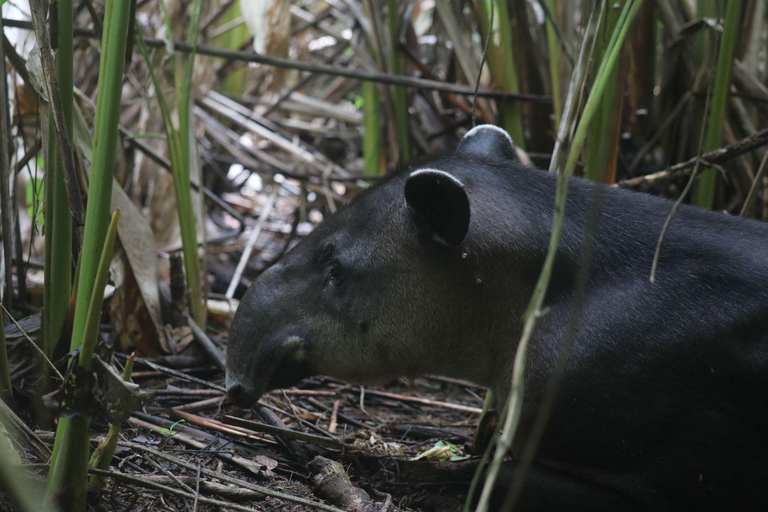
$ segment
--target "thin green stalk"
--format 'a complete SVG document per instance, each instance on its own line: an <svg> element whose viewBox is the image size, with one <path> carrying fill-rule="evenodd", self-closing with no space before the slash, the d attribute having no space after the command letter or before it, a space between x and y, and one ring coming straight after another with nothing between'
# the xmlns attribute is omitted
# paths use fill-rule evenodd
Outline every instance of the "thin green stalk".
<svg viewBox="0 0 768 512"><path fill-rule="evenodd" d="M693 155L699 155L702 151L700 138L690 135L698 132L698 127L706 125L707 121L707 111L705 104L714 79L713 75L717 56L717 41L715 31L705 26L696 36L693 42L693 56L691 68L692 87L695 93L707 93L694 97L690 116L683 119L682 130L680 136L681 144L685 149L681 148L671 158L680 159ZM675 27L670 24L670 29L680 29L685 19L715 19L719 17L718 6L719 0L695 0L695 12L691 12L690 4L687 10L691 18L685 17L678 20L679 26ZM693 183L692 203L697 200L699 183Z"/></svg>
<svg viewBox="0 0 768 512"><path fill-rule="evenodd" d="M191 193L190 174L190 134L191 84L194 61L196 52L202 1L196 0L194 6L194 15L187 42L193 46L193 51L187 55L176 53L175 88L178 111L179 125L177 130L171 119L170 110L162 97L162 90L153 72L152 77L161 107L170 151L175 194L179 219L186 275L189 292L189 304L191 316L200 327L204 328L206 319L200 263L198 252L197 230ZM149 67L152 65L145 47L142 52ZM165 3L161 3L165 13ZM170 33L170 24L166 27Z"/></svg>
<svg viewBox="0 0 768 512"><path fill-rule="evenodd" d="M71 345L72 351L82 348L77 364L84 370L90 370L94 340L85 340L89 322L88 315L100 310L103 288L97 289L100 262L107 250L108 225L122 87L126 45L131 0L111 0L106 2L94 133L93 150L84 236ZM47 500L54 500L65 510L85 510L90 419L74 410L72 415L60 418L56 434L48 481Z"/></svg>
<svg viewBox="0 0 768 512"><path fill-rule="evenodd" d="M67 202L67 193L63 177L63 168L54 134L55 127L52 116L49 119L47 160L46 165L46 179L44 193L46 202L45 207L45 265L43 329L43 350L47 357L52 358L67 318L72 287L72 218Z"/></svg>
<svg viewBox="0 0 768 512"><path fill-rule="evenodd" d="M72 415L60 418L53 449L49 476L47 501L55 501L64 510L83 510L85 506L85 496L87 489L87 474L90 418L76 410ZM95 276L94 295L91 299L84 332L84 336L77 364L82 370L90 371L93 353L97 342L98 328L101 316L104 289L107 283L119 219L119 211L115 211L112 216ZM81 388L82 384L74 377L70 385L74 386L74 393L76 400L89 390Z"/></svg>
<svg viewBox="0 0 768 512"><path fill-rule="evenodd" d="M237 26L233 27L211 41L210 45L221 48L238 51L251 37L247 27L243 22ZM240 66L235 69L227 73L217 91L226 95L240 95L244 94L248 85L248 66ZM241 18L241 9L238 1L229 7L220 19L220 25L226 25L235 20Z"/></svg>
<svg viewBox="0 0 768 512"><path fill-rule="evenodd" d="M109 0L105 15L97 101L87 210L76 305L71 350L77 350L82 343L88 314L94 294L98 265L105 243L110 220L111 195L118 129L128 18L130 0Z"/></svg>
<svg viewBox="0 0 768 512"><path fill-rule="evenodd" d="M391 91L394 109L396 132L396 137L401 162L407 161L410 157L409 120L406 89L401 86L392 86ZM387 0L387 15L389 34L389 63L390 73L397 76L403 75L403 64L398 51L399 19L398 6L399 2L395 0Z"/></svg>
<svg viewBox="0 0 768 512"><path fill-rule="evenodd" d="M569 150L564 172L568 175L572 174L577 160L584 145L588 128L597 111L597 107L608 85L609 71L615 69L621 49L622 44L626 37L632 21L636 16L642 4L642 0L635 0L625 4L617 23L617 29L613 33L606 50L606 56L601 63L595 78L595 82L586 104L574 136L573 142Z"/></svg>
<svg viewBox="0 0 768 512"><path fill-rule="evenodd" d="M380 174L381 164L381 144L379 102L378 85L372 82L363 82L362 86L363 102L364 130L363 139L364 174L367 176L376 176Z"/></svg>
<svg viewBox="0 0 768 512"><path fill-rule="evenodd" d="M554 25L556 18L557 9L555 4L555 0L546 0L546 4L550 14L555 20L548 19L546 25L549 59L549 64L551 91L553 99L553 105L555 125L556 130L558 129L563 107L562 101L560 77L561 53L561 43Z"/></svg>
<svg viewBox="0 0 768 512"><path fill-rule="evenodd" d="M478 15L480 27L483 37L487 34L491 34L490 46L487 57L494 83L502 90L514 93L519 93L518 81L512 48L512 37L509 12L506 0L496 0L491 7L497 9L499 16L494 16L498 21L500 45L496 45L493 31L489 32L489 26L491 22L491 13L488 8L485 0L477 0ZM501 123L504 128L512 137L518 147L525 149L522 109L519 103L507 100L502 100L498 103L501 116Z"/></svg>
<svg viewBox="0 0 768 512"><path fill-rule="evenodd" d="M702 152L712 151L720 146L723 128L727 119L726 112L733 66L736 37L740 29L741 2L734 0L728 0L726 8L726 16L719 48L716 74L712 100L712 105L708 120L707 135ZM711 209L714 202L716 175L716 169L706 169L701 176L697 192L697 203L701 208Z"/></svg>
<svg viewBox="0 0 768 512"><path fill-rule="evenodd" d="M713 47L713 43L712 39L714 35L712 31L705 28L699 35L694 44L694 51L697 65L703 65L708 58ZM712 19L718 17L718 0L696 0L696 17L701 18L708 18Z"/></svg>
<svg viewBox="0 0 768 512"><path fill-rule="evenodd" d="M72 0L58 0L58 49L56 53L57 76L62 107L65 119L65 123L70 140L72 140L73 128L73 100L74 96L73 57L74 35L73 31L74 15Z"/></svg>
<svg viewBox="0 0 768 512"><path fill-rule="evenodd" d="M519 94L520 90L514 58L512 43L511 19L509 12L507 0L498 0L500 39L499 51L503 62L505 90ZM522 110L520 102L502 101L503 114L502 123L506 131L511 135L517 146L524 150L526 147L524 133L524 126Z"/></svg>
<svg viewBox="0 0 768 512"><path fill-rule="evenodd" d="M6 304L10 305L10 300L13 291L12 284L12 236L11 221L12 217L8 174L10 170L8 149L9 149L7 109L8 103L4 56L3 48L0 48L0 183L0 212L2 216L2 240L4 252ZM11 404L13 397L7 356L3 317L0 312L0 355L0 398ZM3 34L3 25L0 19L0 34Z"/></svg>
<svg viewBox="0 0 768 512"><path fill-rule="evenodd" d="M613 180L615 176L615 168L624 90L620 87L617 88L621 66L616 66L608 76L604 94L599 100L598 109L589 130L587 150L587 163L584 176L593 181L600 175ZM608 12L604 14L605 20L604 25L601 29L597 44L595 62L602 62L608 39L608 34L612 34L618 21L619 13L615 4L609 4L607 8Z"/></svg>
<svg viewBox="0 0 768 512"><path fill-rule="evenodd" d="M72 288L72 216L69 209L63 166L54 133L55 126L52 113L49 120L45 196L46 200L45 211L46 230L43 328L43 350L47 357L52 358L67 318ZM69 135L67 140L73 140L73 8L72 0L60 0L55 5L59 6L54 12L58 12L58 50L56 54L56 67L59 90L66 129ZM49 375L46 371L44 380L46 383Z"/></svg>
<svg viewBox="0 0 768 512"><path fill-rule="evenodd" d="M7 308L11 309L13 294L12 268L13 250L12 246L13 234L12 224L13 218L11 203L10 176L10 156L9 151L11 147L9 135L10 126L8 117L9 107L8 89L5 68L5 57L2 45L0 45L0 206L1 218L0 232L2 232L2 248L5 267L4 272L4 302ZM0 20L0 34L3 34L3 24Z"/></svg>
<svg viewBox="0 0 768 512"><path fill-rule="evenodd" d="M120 210L114 210L108 229L104 247L99 262L95 279L94 294L90 303L85 324L79 359L80 366L87 370L91 370L92 358L98 336L98 329L100 323L104 289L108 281L110 264L112 259L114 245L116 238L120 214Z"/></svg>

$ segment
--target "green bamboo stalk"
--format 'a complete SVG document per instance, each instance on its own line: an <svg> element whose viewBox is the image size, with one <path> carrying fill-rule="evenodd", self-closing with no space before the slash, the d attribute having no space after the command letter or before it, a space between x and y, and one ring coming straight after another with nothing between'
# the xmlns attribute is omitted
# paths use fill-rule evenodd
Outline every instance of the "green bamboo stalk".
<svg viewBox="0 0 768 512"><path fill-rule="evenodd" d="M519 93L519 87L512 47L512 36L509 11L506 0L494 0L492 7L497 9L497 15L493 17L498 20L500 42L497 46L492 34L487 56L489 66L494 83L502 90L509 92ZM514 140L516 145L524 150L525 144L522 110L519 102L514 102L507 100L501 100L498 105L501 116L501 124ZM479 24L484 39L489 32L489 26L491 22L491 14L485 0L477 0Z"/></svg>
<svg viewBox="0 0 768 512"><path fill-rule="evenodd" d="M520 93L519 81L517 75L512 45L511 19L509 12L507 0L498 0L500 39L499 50L503 61L505 90L516 93ZM512 137L518 147L525 150L524 124L521 103L504 100L502 124L505 129Z"/></svg>
<svg viewBox="0 0 768 512"><path fill-rule="evenodd" d="M615 66L607 78L607 82L604 93L600 99L594 119L589 129L587 151L587 163L584 175L589 179L594 181L600 176L615 178L616 152L618 142L624 90L617 86L619 79L619 73L621 66ZM605 21L598 37L595 62L601 62L605 54L606 47L609 39L607 34L612 34L618 21L619 13L614 3L607 4L607 12L603 14ZM618 5L627 3L622 0Z"/></svg>
<svg viewBox="0 0 768 512"><path fill-rule="evenodd" d="M130 0L110 0L106 5L99 80L93 143L92 161L84 237L72 339L71 351L78 349L82 343L90 304L93 297L99 260L105 244L110 218L109 214L118 128L127 31Z"/></svg>
<svg viewBox="0 0 768 512"><path fill-rule="evenodd" d="M605 97L600 99L595 117L589 128L586 160L585 177L592 180L598 166L604 163L604 158L600 151L602 147L601 137L605 135L603 127L604 113L606 106L606 97L610 94L612 99L614 77L612 72L608 79ZM596 71L604 59L610 37L617 22L617 15L612 3L607 3L602 14L603 21L596 37L594 49L593 67Z"/></svg>
<svg viewBox="0 0 768 512"><path fill-rule="evenodd" d="M108 229L104 247L99 262L95 279L94 294L90 303L85 322L83 338L79 358L79 363L81 367L87 370L91 369L92 358L98 336L98 329L100 323L104 289L108 281L110 265L120 217L120 210L114 210Z"/></svg>
<svg viewBox="0 0 768 512"><path fill-rule="evenodd" d="M693 42L693 64L691 70L693 81L692 87L696 93L707 93L696 96L692 105L690 118L684 119L680 136L682 148L671 158L681 158L698 154L702 151L700 138L691 134L699 134L699 127L707 124L708 107L712 107L708 99L714 78L713 74L715 66L717 51L716 40L714 31L705 26L696 36ZM695 5L680 6L677 10L685 10L690 17L683 17L677 21L683 21L695 17L701 19L715 19L719 18L718 5L719 0L695 0ZM692 202L698 195L699 181L693 184Z"/></svg>
<svg viewBox="0 0 768 512"><path fill-rule="evenodd" d="M364 127L363 142L364 174L367 176L376 176L381 174L381 145L379 101L378 85L372 82L362 82Z"/></svg>
<svg viewBox="0 0 768 512"><path fill-rule="evenodd" d="M251 36L245 24L242 23L237 26L233 27L214 39L209 44L218 48L222 48L232 50L239 50L248 40ZM247 85L248 75L248 66L239 66L224 77L218 90L221 94L241 95L245 93ZM229 7L220 19L221 25L226 25L235 20L241 17L241 9L238 1Z"/></svg>
<svg viewBox="0 0 768 512"><path fill-rule="evenodd" d="M625 4L617 22L617 30L614 31L605 51L606 56L601 63L595 78L595 83L586 104L574 136L573 142L569 150L564 171L568 176L573 173L577 159L584 145L588 128L597 111L598 104L602 97L608 85L609 71L615 69L621 49L622 44L626 37L632 21L636 17L643 0L634 0Z"/></svg>
<svg viewBox="0 0 768 512"><path fill-rule="evenodd" d="M60 418L52 454L46 501L55 501L63 510L84 511L87 487L87 470L90 438L89 433L90 417L75 411L73 415ZM80 353L77 364L84 372L91 369L93 353L97 342L98 328L100 321L104 289L107 283L119 219L119 211L115 211L110 222L96 272L90 305L84 327ZM74 388L75 397L82 396L82 384L75 380L71 384ZM75 315L83 308L77 307Z"/></svg>
<svg viewBox="0 0 768 512"><path fill-rule="evenodd" d="M61 310L61 302L53 299L60 296L62 285L53 283L57 277L60 281L63 274L59 271L54 272L54 267L58 259L53 258L54 247L53 234L56 230L53 225L54 219L60 219L61 215L56 215L54 193L55 185L55 167L60 166L57 161L58 157L53 139L54 122L52 112L48 117L48 138L44 153L43 166L45 170L43 195L44 199L43 209L45 230L44 249L44 283L42 321L42 349L44 354L49 357L53 352L60 330L52 327L56 324L63 326ZM43 368L43 392L47 391L49 373L47 368ZM67 306L70 300L66 300Z"/></svg>
<svg viewBox="0 0 768 512"><path fill-rule="evenodd" d="M11 172L9 151L11 147L9 133L10 124L8 119L9 103L4 50L0 44L0 214L0 232L2 232L3 245L2 249L5 266L4 273L4 303L9 310L12 306L13 292L12 271L13 247L12 249L13 231L12 225L13 218L11 204L10 176ZM0 34L3 34L3 24L0 20Z"/></svg>
<svg viewBox="0 0 768 512"><path fill-rule="evenodd" d="M396 130L396 138L401 162L407 161L410 157L409 120L406 89L401 86L392 86L391 91L394 110ZM387 0L387 15L389 34L389 63L390 73L397 76L403 75L403 64L397 48L399 29L398 0Z"/></svg>
<svg viewBox="0 0 768 512"><path fill-rule="evenodd" d="M196 52L202 1L196 0L193 9L194 14L187 42L193 46L193 51L187 55L176 52L176 61L174 85L178 110L179 125L177 130L172 121L169 108L162 95L162 89L154 73L150 71L163 114L164 124L170 151L175 194L179 219L186 276L188 287L190 315L200 327L204 329L206 317L198 247L196 222L192 201L190 175L190 123L191 101L191 80ZM145 60L151 69L151 61L141 38L137 35ZM171 28L166 15L167 31ZM166 13L165 2L160 2Z"/></svg>
<svg viewBox="0 0 768 512"><path fill-rule="evenodd" d="M63 166L57 146L57 141L54 135L55 126L52 113L49 119L45 196L46 228L44 274L43 351L47 357L52 358L67 317L72 288L72 216L69 210ZM56 54L56 67L59 90L66 128L69 135L68 140L72 141L73 127L73 8L72 0L60 0L56 3L58 15L58 50ZM48 372L46 371L44 381L47 382Z"/></svg>
<svg viewBox="0 0 768 512"><path fill-rule="evenodd" d="M9 147L7 116L8 109L7 85L5 70L4 51L0 47L0 181L3 181L0 185L0 212L2 216L2 229L5 264L5 285L6 300L10 301L13 292L12 283L12 255L11 246L12 236L11 223L12 215L10 205L10 191L8 186L10 169L8 151ZM7 356L3 317L0 312L0 354L0 398L10 404L13 397ZM2 22L0 18L0 34L4 33Z"/></svg>
<svg viewBox="0 0 768 512"><path fill-rule="evenodd" d="M722 137L723 127L727 119L726 112L732 73L736 37L740 29L741 2L736 0L728 0L726 7L726 16L719 47L716 74L707 129L707 134L702 152L712 151L720 146ZM711 209L714 202L716 175L716 169L707 169L702 174L698 185L696 202L701 208Z"/></svg>
<svg viewBox="0 0 768 512"><path fill-rule="evenodd" d="M694 51L697 64L700 65L704 64L713 47L712 43L712 39L714 35L712 31L705 28L699 35L694 44ZM699 18L716 18L718 15L717 4L718 0L696 0L696 16Z"/></svg>
<svg viewBox="0 0 768 512"><path fill-rule="evenodd" d="M83 370L90 370L92 352L95 340L85 338L90 323L88 315L99 311L104 287L98 288L99 264L112 249L108 246L109 218L122 85L131 0L111 0L106 2L94 133L93 150L83 248L80 258L80 269L71 345L72 352L82 347L77 363ZM76 412L60 419L56 434L48 481L46 500L55 500L63 510L83 511L85 507L90 419ZM114 233L109 237L114 244ZM116 234L116 220L113 229ZM76 390L79 383L74 383Z"/></svg>
<svg viewBox="0 0 768 512"><path fill-rule="evenodd" d="M560 80L561 52L561 43L557 35L553 20L547 19L546 28L548 47L551 91L553 99L553 105L555 125L557 131L562 113L563 108L562 101L562 89ZM555 0L546 0L546 4L550 14L556 22L557 19L557 8L555 4Z"/></svg>

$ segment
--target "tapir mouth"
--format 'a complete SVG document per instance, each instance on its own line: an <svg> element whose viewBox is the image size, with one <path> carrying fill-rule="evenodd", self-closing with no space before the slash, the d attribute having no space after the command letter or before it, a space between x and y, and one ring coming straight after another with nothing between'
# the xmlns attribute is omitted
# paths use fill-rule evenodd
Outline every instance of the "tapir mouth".
<svg viewBox="0 0 768 512"><path fill-rule="evenodd" d="M272 373L269 379L266 387L266 391L288 388L296 385L304 379L314 375L312 367L302 349L298 350L292 350L279 360Z"/></svg>

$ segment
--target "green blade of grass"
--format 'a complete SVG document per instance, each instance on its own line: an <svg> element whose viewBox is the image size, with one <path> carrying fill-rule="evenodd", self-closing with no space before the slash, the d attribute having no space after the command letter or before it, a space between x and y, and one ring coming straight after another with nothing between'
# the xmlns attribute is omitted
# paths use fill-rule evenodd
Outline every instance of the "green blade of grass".
<svg viewBox="0 0 768 512"><path fill-rule="evenodd" d="M392 86L391 91L394 111L396 131L396 138L401 162L407 161L410 157L409 126L408 124L409 120L406 90L401 86ZM387 0L387 16L389 35L389 61L390 73L394 75L399 76L403 74L403 64L397 48L399 29L398 0Z"/></svg>
<svg viewBox="0 0 768 512"><path fill-rule="evenodd" d="M241 24L228 30L208 43L218 48L222 48L232 50L239 50L251 37L247 27L243 22ZM248 66L240 66L226 74L223 78L220 86L217 91L226 95L240 95L244 94L248 85ZM241 11L239 2L231 5L220 17L220 25L227 25L233 21L241 17Z"/></svg>
<svg viewBox="0 0 768 512"><path fill-rule="evenodd" d="M162 93L162 88L153 69L153 65L141 35L137 31L135 39L141 53L148 67L149 74L157 95L168 142L181 235L189 297L190 315L202 329L205 325L205 310L200 263L198 253L197 232L194 209L192 203L190 172L190 127L191 83L202 4L202 0L196 0L193 7L194 11L192 24L188 38L193 46L193 51L186 56L176 53L174 82L178 111L179 125L177 129L172 120L171 111ZM161 5L166 16L166 27L170 34L170 29L165 2L161 1Z"/></svg>
<svg viewBox="0 0 768 512"><path fill-rule="evenodd" d="M57 146L57 140L54 134L55 126L52 114L49 120L46 171L45 204L46 238L44 273L43 350L47 357L52 358L67 318L72 288L72 216L69 209L63 166ZM59 0L57 4L58 22L58 49L56 53L56 69L59 86L59 91L66 129L69 135L68 140L72 141L73 127L73 9L72 0ZM47 371L43 382L47 382L49 374Z"/></svg>
<svg viewBox="0 0 768 512"><path fill-rule="evenodd" d="M600 99L594 119L589 129L587 151L587 163L584 176L594 181L601 175L608 178L611 183L615 178L615 172L624 90L619 84L624 82L624 71L623 66L617 65L608 76L604 94ZM622 3L607 5L608 12L604 14L605 22L598 40L597 56L596 61L601 62L607 49L604 45L607 41L607 34L612 34L618 21L619 13L617 9Z"/></svg>
<svg viewBox="0 0 768 512"><path fill-rule="evenodd" d="M0 74L2 78L0 94L0 181L3 181L0 185L0 210L2 214L2 228L5 271L5 288L6 298L8 301L13 291L12 284L12 267L11 224L10 191L8 187L10 170L8 149L7 116L6 78L5 71L4 51L0 47ZM12 390L6 349L3 317L0 313L0 339L0 398L8 403L12 402ZM0 19L0 34L3 34L3 25Z"/></svg>
<svg viewBox="0 0 768 512"><path fill-rule="evenodd" d="M491 37L487 54L488 63L493 80L499 89L509 92L519 93L519 88L517 74L512 49L512 37L509 11L506 0L494 1L491 7L498 10L498 15L493 18L498 19L499 35L500 44L496 43L491 31ZM502 99L499 103L499 110L501 114L501 124L511 136L517 146L524 150L526 146L524 134L522 110L519 103ZM491 21L491 14L486 0L478 0L477 4L479 23L483 39L488 35Z"/></svg>
<svg viewBox="0 0 768 512"><path fill-rule="evenodd" d="M2 247L4 263L4 302L7 308L12 308L13 287L12 273L13 269L12 260L13 256L12 237L12 224L13 218L11 204L11 189L10 184L11 180L10 157L9 150L12 146L9 134L10 123L8 118L9 108L9 102L6 71L5 70L5 53L0 44L0 153L0 210L2 214L0 221L0 230L2 234ZM3 34L3 24L0 20L0 34Z"/></svg>
<svg viewBox="0 0 768 512"><path fill-rule="evenodd" d="M574 171L576 162L584 144L590 123L598 111L598 105L609 83L610 74L616 66L622 45L632 21L636 17L643 0L634 0L625 4L617 22L617 28L613 33L607 46L604 58L595 77L595 82L591 91L575 133L572 144L569 150L564 171L565 175L571 175Z"/></svg>
<svg viewBox="0 0 768 512"><path fill-rule="evenodd" d="M90 417L75 410L73 415L60 418L55 439L48 484L48 500L53 500L64 510L83 510L85 506L85 495L87 488L87 475ZM93 287L94 295L91 299L79 357L77 363L79 367L87 370L91 368L93 352L97 342L98 328L100 322L104 288L107 282L119 220L119 211L115 211L112 216L96 272L95 282ZM72 384L76 396L88 391L80 389L81 383L74 380Z"/></svg>
<svg viewBox="0 0 768 512"><path fill-rule="evenodd" d="M558 128L563 109L562 102L560 76L561 50L561 43L558 37L557 32L553 24L553 20L548 19L546 25L547 38L549 57L550 81L553 100L553 106L555 125L556 130ZM556 19L557 8L556 10L555 0L546 0L547 7L551 16Z"/></svg>
<svg viewBox="0 0 768 512"><path fill-rule="evenodd" d="M120 218L120 210L115 210L112 215L102 253L98 264L94 287L94 295L90 302L83 334L83 341L80 352L79 359L80 366L86 369L90 369L93 354L97 339L103 300L103 292L108 280L110 263L112 259L113 250L117 234L118 223Z"/></svg>
<svg viewBox="0 0 768 512"><path fill-rule="evenodd" d="M193 20L188 36L188 41L193 47L193 51L185 57L180 94L177 98L179 117L179 128L178 133L180 148L179 152L182 160L181 166L173 166L174 186L177 202L188 287L190 314L200 328L205 329L206 317L200 261L198 251L197 230L192 198L190 174L191 144L190 122L191 116L192 76L199 32L199 25L202 9L202 0L195 0L193 7Z"/></svg>
<svg viewBox="0 0 768 512"><path fill-rule="evenodd" d="M734 0L728 0L726 7L726 16L719 48L714 88L711 101L711 109L709 114L706 139L702 151L707 152L718 148L721 142L723 129L726 119L726 110L732 73L736 37L740 29L741 2ZM714 202L716 175L716 169L707 169L702 173L697 190L696 202L701 208L711 209Z"/></svg>
<svg viewBox="0 0 768 512"><path fill-rule="evenodd" d="M99 261L106 241L110 218L111 195L121 101L122 83L130 0L109 0L105 16L94 132L92 158L84 239L78 288L71 349L73 351L79 348L82 342L96 282Z"/></svg>
<svg viewBox="0 0 768 512"><path fill-rule="evenodd" d="M498 2L500 39L499 50L503 65L505 91L519 93L520 91L512 46L511 20L507 1L502 0ZM524 132L524 125L521 103L505 100L501 102L503 106L503 125L520 149L525 150L526 146Z"/></svg>

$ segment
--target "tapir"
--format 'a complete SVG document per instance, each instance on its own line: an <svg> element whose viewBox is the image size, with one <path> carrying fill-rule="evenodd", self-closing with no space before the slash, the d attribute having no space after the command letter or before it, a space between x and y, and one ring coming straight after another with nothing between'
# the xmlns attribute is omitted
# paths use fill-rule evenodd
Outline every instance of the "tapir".
<svg viewBox="0 0 768 512"><path fill-rule="evenodd" d="M768 510L768 224L684 205L676 213L662 242L654 281L649 278L659 236L674 203L664 199L570 177L562 234L544 307L532 335L527 356L522 416L511 454L515 459L523 453L550 378L559 369L559 386L516 511L574 510ZM454 151L405 168L357 196L347 207L330 217L275 264L260 275L243 297L230 330L227 359L227 391L232 400L243 407L253 405L265 391L294 385L307 376L322 374L361 383L432 373L469 380L507 397L525 312L546 257L553 224L556 175L518 164L513 142L502 129L484 124L467 132ZM568 358L557 363L566 338ZM590 269L579 287L579 271Z"/></svg>

